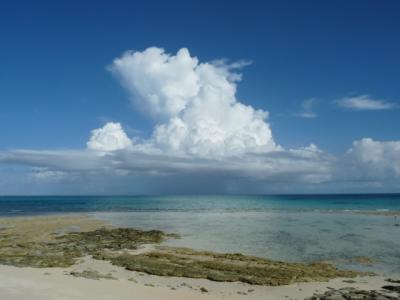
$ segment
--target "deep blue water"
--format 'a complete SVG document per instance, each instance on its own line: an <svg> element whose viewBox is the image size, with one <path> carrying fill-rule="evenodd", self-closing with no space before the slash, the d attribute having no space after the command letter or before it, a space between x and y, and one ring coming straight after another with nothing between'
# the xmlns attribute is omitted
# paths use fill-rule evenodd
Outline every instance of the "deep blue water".
<svg viewBox="0 0 400 300"><path fill-rule="evenodd" d="M381 212L400 211L400 194L368 195L290 195L268 196L125 196L11 197L0 197L0 216L17 216L62 213L88 213L94 217L111 223L116 226L122 226L146 229L157 229L180 234L182 239L166 241L170 245L225 252L237 252L279 260L306 262L322 260L328 260L339 266L376 272L388 275L400 275L400 226L394 226L397 221L393 216L378 215L352 212ZM360 265L353 261L354 256L366 256L376 260L372 266Z"/></svg>
<svg viewBox="0 0 400 300"><path fill-rule="evenodd" d="M49 213L99 212L156 211L269 211L305 211L320 210L324 211L365 210L400 210L400 194L357 194L353 195L295 195L227 196L108 196L0 196L0 216L31 215Z"/></svg>

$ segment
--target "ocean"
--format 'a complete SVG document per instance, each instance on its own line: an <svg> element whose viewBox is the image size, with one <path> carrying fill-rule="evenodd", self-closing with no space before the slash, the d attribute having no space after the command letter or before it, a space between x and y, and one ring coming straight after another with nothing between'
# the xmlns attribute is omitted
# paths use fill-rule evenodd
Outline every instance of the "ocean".
<svg viewBox="0 0 400 300"><path fill-rule="evenodd" d="M133 227L143 229L156 229L180 234L182 238L166 241L168 245L188 247L205 250L240 253L278 260L297 262L329 261L340 267L375 272L386 275L400 275L400 226L394 226L399 220L391 213L400 211L400 194L358 194L356 195L308 195L212 196L48 196L0 197L0 216L21 216L68 213L87 213L96 218L107 221L117 226ZM366 263L365 258L371 259L371 263Z"/></svg>

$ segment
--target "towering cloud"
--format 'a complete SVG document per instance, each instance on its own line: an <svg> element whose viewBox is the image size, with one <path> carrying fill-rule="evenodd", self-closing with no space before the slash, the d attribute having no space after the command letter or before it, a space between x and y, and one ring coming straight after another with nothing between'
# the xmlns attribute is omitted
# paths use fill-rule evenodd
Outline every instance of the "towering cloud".
<svg viewBox="0 0 400 300"><path fill-rule="evenodd" d="M277 149L271 134L270 126L266 121L268 113L240 103L236 98L236 82L240 80L241 76L233 71L244 64L227 64L222 61L211 63L200 63L196 57L192 57L186 48L180 49L175 56L165 53L163 49L153 47L140 52L127 52L122 57L115 59L110 69L120 79L122 84L130 93L135 105L154 119L156 124L153 134L149 143L155 147L177 155L191 155L199 157L217 157L237 155L245 153L263 153Z"/></svg>

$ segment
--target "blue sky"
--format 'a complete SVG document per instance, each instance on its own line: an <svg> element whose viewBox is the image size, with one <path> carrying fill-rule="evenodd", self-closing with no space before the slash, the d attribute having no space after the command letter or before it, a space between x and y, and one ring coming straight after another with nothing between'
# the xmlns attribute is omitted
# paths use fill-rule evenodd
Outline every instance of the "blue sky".
<svg viewBox="0 0 400 300"><path fill-rule="evenodd" d="M241 69L242 79L237 85L236 100L246 105L269 112L268 125L271 129L274 142L285 149L298 149L313 144L326 153L339 157L351 148L353 142L365 138L383 142L400 140L400 83L400 3L396 1L217 1L153 1L149 3L134 1L80 1L57 1L12 1L1 4L0 15L0 125L1 131L0 150L5 156L18 149L62 151L70 149L85 149L93 129L100 128L109 122L119 122L128 136L138 139L149 139L158 123L132 104L130 93L107 68L127 50L143 51L149 47L164 47L166 54L175 55L183 46L202 63L225 58L231 62L248 59L252 64ZM3 177L12 170L17 174L12 181L3 179L3 193L14 193L18 182L29 168L41 168L53 172L67 172L63 169L46 163L22 162L3 158ZM398 190L397 169L390 171L384 181L392 181L388 189L384 183L382 190ZM49 190L54 193L81 191L78 184L65 190L59 181L56 188ZM42 191L46 194L49 183L38 189L36 183L30 183L33 192ZM298 191L298 184L288 180L285 186L291 191ZM345 100L358 99L361 106L343 105ZM392 147L390 157L398 157L398 148L384 144L385 149ZM236 192L241 192L240 183L227 183ZM373 180L373 187L382 186L382 181ZM329 183L329 191L335 188L335 183ZM372 105L365 109L365 99ZM137 190L126 189L133 194Z"/></svg>

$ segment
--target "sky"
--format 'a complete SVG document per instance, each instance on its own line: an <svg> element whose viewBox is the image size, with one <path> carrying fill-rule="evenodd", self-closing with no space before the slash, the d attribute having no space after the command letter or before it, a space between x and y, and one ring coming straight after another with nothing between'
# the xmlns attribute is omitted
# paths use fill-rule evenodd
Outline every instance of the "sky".
<svg viewBox="0 0 400 300"><path fill-rule="evenodd" d="M117 194L308 193L400 192L400 2L386 1L154 1L148 3L137 1L10 1L0 4L0 194Z"/></svg>

